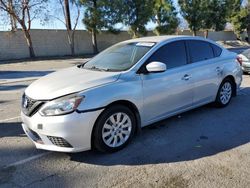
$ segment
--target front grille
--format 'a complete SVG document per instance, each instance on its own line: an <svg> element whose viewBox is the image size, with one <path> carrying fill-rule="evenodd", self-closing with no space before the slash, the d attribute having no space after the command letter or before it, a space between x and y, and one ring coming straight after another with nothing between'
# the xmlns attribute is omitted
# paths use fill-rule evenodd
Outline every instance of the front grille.
<svg viewBox="0 0 250 188"><path fill-rule="evenodd" d="M61 147L65 147L72 148L72 146L64 139L60 137L48 136L47 136L50 141L55 145Z"/></svg>
<svg viewBox="0 0 250 188"><path fill-rule="evenodd" d="M40 101L32 99L26 95L24 94L23 93L22 100L22 109L23 113L30 117L36 113L41 107L45 102L44 101Z"/></svg>

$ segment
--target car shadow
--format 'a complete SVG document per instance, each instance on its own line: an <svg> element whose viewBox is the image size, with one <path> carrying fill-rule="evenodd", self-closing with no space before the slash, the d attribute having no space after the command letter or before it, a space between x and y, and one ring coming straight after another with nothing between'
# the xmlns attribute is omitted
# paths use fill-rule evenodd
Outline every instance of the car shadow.
<svg viewBox="0 0 250 188"><path fill-rule="evenodd" d="M73 154L69 154L71 160L83 163L108 166L115 165L140 165L178 162L199 159L205 157L210 156L232 149L250 142L250 128L249 124L250 118L249 109L250 101L246 95L240 95L232 100L231 104L225 108L218 109L208 105L179 115L157 123L148 127L143 128L141 132L127 147L122 150L112 154L102 153L95 151L89 151ZM244 101L244 105L240 104Z"/></svg>
<svg viewBox="0 0 250 188"><path fill-rule="evenodd" d="M44 76L48 74L54 72L52 71L0 71L0 79L17 79L31 77L39 77Z"/></svg>
<svg viewBox="0 0 250 188"><path fill-rule="evenodd" d="M0 104L3 104L9 102L8 100L0 100Z"/></svg>
<svg viewBox="0 0 250 188"><path fill-rule="evenodd" d="M4 123L0 123L0 139L4 137L24 137L25 135L25 134L23 130L20 122L2 122Z"/></svg>
<svg viewBox="0 0 250 188"><path fill-rule="evenodd" d="M0 91L10 91L22 89L27 87L29 85L20 84L22 85L0 85Z"/></svg>

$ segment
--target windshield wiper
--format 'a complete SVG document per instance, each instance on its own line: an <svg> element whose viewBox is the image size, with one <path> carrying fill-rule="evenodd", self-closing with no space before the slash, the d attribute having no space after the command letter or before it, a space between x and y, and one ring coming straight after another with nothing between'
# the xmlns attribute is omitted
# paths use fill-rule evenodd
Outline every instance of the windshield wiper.
<svg viewBox="0 0 250 188"><path fill-rule="evenodd" d="M94 66L87 69L93 70L102 71L109 71L109 69L101 68Z"/></svg>
<svg viewBox="0 0 250 188"><path fill-rule="evenodd" d="M84 67L84 64L82 64L78 67L81 68L82 68L90 70L102 71L105 72L103 71L108 72L120 72L121 70L114 69L104 68L100 68L95 66L89 67Z"/></svg>
<svg viewBox="0 0 250 188"><path fill-rule="evenodd" d="M77 66L80 68L82 68L92 70L104 71L108 71L108 69L100 68L99 68L95 66L89 67L85 67L86 62Z"/></svg>

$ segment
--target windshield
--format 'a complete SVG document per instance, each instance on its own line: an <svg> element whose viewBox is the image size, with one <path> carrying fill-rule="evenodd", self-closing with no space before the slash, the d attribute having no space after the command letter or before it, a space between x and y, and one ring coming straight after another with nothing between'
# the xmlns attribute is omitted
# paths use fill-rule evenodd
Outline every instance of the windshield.
<svg viewBox="0 0 250 188"><path fill-rule="evenodd" d="M132 43L124 43L113 46L104 51L98 55L96 56L85 64L84 64L83 68L88 69L107 71L124 71L129 69L141 59L155 44L156 43L142 42L134 42Z"/></svg>

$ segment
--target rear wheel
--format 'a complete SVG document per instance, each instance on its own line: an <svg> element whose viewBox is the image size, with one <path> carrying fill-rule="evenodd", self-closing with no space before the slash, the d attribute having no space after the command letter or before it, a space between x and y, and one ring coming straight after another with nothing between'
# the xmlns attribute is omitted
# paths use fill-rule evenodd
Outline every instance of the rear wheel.
<svg viewBox="0 0 250 188"><path fill-rule="evenodd" d="M219 90L217 94L216 101L215 101L218 107L223 107L227 106L230 102L233 95L233 82L229 79L225 79L221 84L219 88Z"/></svg>
<svg viewBox="0 0 250 188"><path fill-rule="evenodd" d="M135 130L136 124L135 116L134 115L130 109L124 106L120 105L116 105L110 107L103 112L98 119L95 126L93 138L95 148L100 151L105 152L114 152L119 150L125 147L129 142L134 134Z"/></svg>

